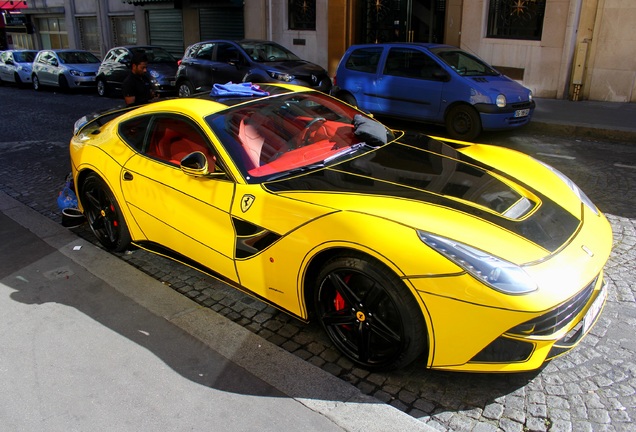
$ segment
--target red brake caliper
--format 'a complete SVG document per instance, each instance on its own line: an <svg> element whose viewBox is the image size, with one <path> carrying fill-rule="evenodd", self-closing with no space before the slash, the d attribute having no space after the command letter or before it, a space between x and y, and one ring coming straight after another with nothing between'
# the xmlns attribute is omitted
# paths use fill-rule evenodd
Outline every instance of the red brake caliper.
<svg viewBox="0 0 636 432"><path fill-rule="evenodd" d="M333 301L334 303L335 310L338 311L344 310L347 307L346 302L342 295L341 295L339 291L336 291L335 296ZM345 283L348 283L350 279L351 275L346 275L343 279ZM350 329L350 325L343 325L344 328L349 329Z"/></svg>
<svg viewBox="0 0 636 432"><path fill-rule="evenodd" d="M113 204L111 204L110 207L111 212L115 213L115 209ZM115 218L115 220L113 220L113 226L116 227L118 226L118 222Z"/></svg>

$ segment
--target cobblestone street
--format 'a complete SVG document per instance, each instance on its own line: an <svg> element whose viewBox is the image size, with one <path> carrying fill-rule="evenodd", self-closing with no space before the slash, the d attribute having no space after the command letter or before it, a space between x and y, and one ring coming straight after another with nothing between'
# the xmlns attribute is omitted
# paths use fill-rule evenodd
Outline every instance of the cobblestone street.
<svg viewBox="0 0 636 432"><path fill-rule="evenodd" d="M204 306L212 309L284 349L356 386L365 393L384 401L439 430L510 431L624 431L633 430L632 420L636 415L636 311L634 305L634 261L636 253L636 220L608 215L614 231L614 249L606 271L606 276L610 283L610 294L605 310L596 326L578 348L533 373L501 375L451 373L425 370L418 364L397 372L387 373L371 373L355 367L334 349L317 323L303 324L269 306L192 269L142 250L135 250L119 255L122 259ZM59 163L66 155L66 143L41 141L4 143L0 151L2 191L56 221L62 221L54 199L63 184L64 175ZM22 153L38 149L39 157L31 163L16 165L11 160L29 160ZM85 225L74 229L78 235L95 243L95 238Z"/></svg>

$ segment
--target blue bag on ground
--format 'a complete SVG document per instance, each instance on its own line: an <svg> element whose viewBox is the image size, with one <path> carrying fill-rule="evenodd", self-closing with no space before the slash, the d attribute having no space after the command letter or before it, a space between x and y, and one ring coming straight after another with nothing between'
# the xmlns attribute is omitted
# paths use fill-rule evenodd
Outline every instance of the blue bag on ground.
<svg viewBox="0 0 636 432"><path fill-rule="evenodd" d="M57 199L57 204L61 211L67 208L78 208L78 203L76 195L70 185L70 182L67 182L64 187L60 192Z"/></svg>

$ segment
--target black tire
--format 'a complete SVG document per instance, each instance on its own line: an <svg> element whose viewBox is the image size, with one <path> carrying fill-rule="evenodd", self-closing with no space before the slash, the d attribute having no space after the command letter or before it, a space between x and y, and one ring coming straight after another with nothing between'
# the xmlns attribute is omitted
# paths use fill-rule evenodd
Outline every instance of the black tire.
<svg viewBox="0 0 636 432"><path fill-rule="evenodd" d="M194 92L194 88L190 82L186 80L185 80L178 84L178 96L181 97L187 97L193 94Z"/></svg>
<svg viewBox="0 0 636 432"><path fill-rule="evenodd" d="M126 250L130 244L131 240L130 234L128 228L117 201L105 182L97 174L89 174L82 183L80 191L80 198L86 219L91 229L99 241L106 249L117 252L122 252Z"/></svg>
<svg viewBox="0 0 636 432"><path fill-rule="evenodd" d="M356 364L369 370L390 370L403 367L414 361L424 353L428 346L426 328L419 305L407 288L394 273L372 258L355 253L338 255L328 261L320 271L314 293L314 306L316 315L334 345L347 357Z"/></svg>
<svg viewBox="0 0 636 432"><path fill-rule="evenodd" d="M42 88L38 78L37 75L33 74L32 78L32 82L33 88L35 91L40 91Z"/></svg>
<svg viewBox="0 0 636 432"><path fill-rule="evenodd" d="M69 90L69 85L67 80L66 77L61 75L61 76L58 77L58 84L60 89L65 92Z"/></svg>
<svg viewBox="0 0 636 432"><path fill-rule="evenodd" d="M482 129L481 121L478 113L473 107L465 105L457 105L448 112L445 120L447 132L451 138L459 140L470 141L475 139L481 133Z"/></svg>
<svg viewBox="0 0 636 432"><path fill-rule="evenodd" d="M14 76L15 83L18 88L23 88L24 86L24 84L20 78L19 74L17 73L15 73Z"/></svg>
<svg viewBox="0 0 636 432"><path fill-rule="evenodd" d="M105 80L101 79L97 79L96 84L97 94L102 97L104 97L108 96L109 92L107 85Z"/></svg>

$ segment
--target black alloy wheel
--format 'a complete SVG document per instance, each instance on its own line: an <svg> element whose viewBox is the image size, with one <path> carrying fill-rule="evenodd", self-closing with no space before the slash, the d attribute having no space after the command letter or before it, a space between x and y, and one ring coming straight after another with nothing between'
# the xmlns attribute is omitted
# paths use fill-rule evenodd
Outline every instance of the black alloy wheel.
<svg viewBox="0 0 636 432"><path fill-rule="evenodd" d="M389 370L404 367L422 355L427 347L427 336L425 323L419 306L412 294L396 275L380 263L368 257L354 253L339 255L331 259L320 272L314 300L315 312L327 334L336 347L353 362L369 370Z"/></svg>
<svg viewBox="0 0 636 432"><path fill-rule="evenodd" d="M182 81L178 86L178 96L181 97L187 97L193 94L194 92L194 88L190 82L188 81Z"/></svg>
<svg viewBox="0 0 636 432"><path fill-rule="evenodd" d="M122 252L126 250L130 244L131 238L125 221L118 204L114 196L106 184L100 177L95 174L89 174L83 182L81 188L80 197L84 213L91 229L99 241L106 249L117 252Z"/></svg>
<svg viewBox="0 0 636 432"><path fill-rule="evenodd" d="M108 95L108 90L106 82L104 79L98 79L96 83L96 87L98 95L102 97L104 97Z"/></svg>

